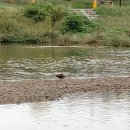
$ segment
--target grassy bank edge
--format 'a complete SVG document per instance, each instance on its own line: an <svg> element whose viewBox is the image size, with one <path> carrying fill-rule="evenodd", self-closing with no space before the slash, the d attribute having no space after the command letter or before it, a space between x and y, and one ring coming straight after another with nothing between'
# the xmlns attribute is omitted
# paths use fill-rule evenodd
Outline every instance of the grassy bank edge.
<svg viewBox="0 0 130 130"><path fill-rule="evenodd" d="M111 9L107 8L98 8L96 11L99 16L98 20L93 21L98 25L98 29L93 30L89 32L82 32L70 33L70 32L63 34L59 31L59 22L56 23L55 27L51 28L50 29L49 20L48 18L44 23L40 22L35 24L30 20L24 17L23 16L23 6L12 5L10 6L5 4L5 6L1 6L0 9L1 14L0 17L1 18L0 25L1 30L0 33L0 44L11 44L16 43L20 44L24 43L27 44L44 45L44 46L48 45L55 46L82 45L89 45L110 46L115 46L130 47L130 24L128 15L129 16L130 15L129 11L130 7L129 6L120 8L119 7L115 7Z"/></svg>

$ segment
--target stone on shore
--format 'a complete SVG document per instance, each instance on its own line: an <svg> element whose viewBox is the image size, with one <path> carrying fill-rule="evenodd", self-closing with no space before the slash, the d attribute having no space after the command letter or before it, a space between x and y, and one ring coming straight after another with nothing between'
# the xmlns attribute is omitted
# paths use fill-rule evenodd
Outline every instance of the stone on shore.
<svg viewBox="0 0 130 130"><path fill-rule="evenodd" d="M66 79L68 78L61 80L31 80L13 81L15 82L10 81L6 81L0 82L0 104L20 103L29 102L35 102L44 101L55 100L64 96L67 94L78 93L93 91L103 91L107 90L130 89L130 77L111 77L106 78L102 78L82 79Z"/></svg>

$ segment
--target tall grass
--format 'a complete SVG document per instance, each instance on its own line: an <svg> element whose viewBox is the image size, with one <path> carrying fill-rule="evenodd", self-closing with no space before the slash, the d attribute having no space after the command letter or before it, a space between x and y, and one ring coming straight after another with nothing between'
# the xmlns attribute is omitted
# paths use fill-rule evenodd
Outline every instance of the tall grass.
<svg viewBox="0 0 130 130"><path fill-rule="evenodd" d="M71 11L63 6L50 6L48 9L48 5L41 6L37 8L37 4L35 9L34 6L36 5L29 5L28 9L28 6L19 6L13 5L15 6L9 6L7 3L7 9L6 6L1 6L0 9L0 42L5 43L15 43L19 42L20 43L24 42L33 44L52 45L63 45L78 44L82 44L81 42L81 38L79 38L78 34L78 30L77 30L79 25L81 29L82 28L81 32L89 25L85 24L81 24L83 19L84 23L87 19L80 15L74 13L72 16ZM65 20L68 16L72 21L74 15L75 16L81 19L81 21L77 21L77 26L76 26L72 29L69 27L67 31L63 33L62 32L61 30L63 30L70 25L66 24L67 25L63 26ZM39 19L39 18L43 12L46 13L45 19ZM33 12L27 11L31 9L32 10L33 8ZM75 34L72 30L76 30ZM27 14L30 14L31 12L31 17ZM33 20L35 17L37 21ZM37 12L36 16L35 12ZM75 22L74 20L72 23ZM89 24L91 23L90 21Z"/></svg>
<svg viewBox="0 0 130 130"><path fill-rule="evenodd" d="M105 45L122 46L130 46L130 16L129 18L130 14L130 6L126 6L124 7L114 7L110 9L111 8L99 8L96 10L98 15L100 16L98 22L100 22L100 23L104 29L105 30L101 33L103 38L103 42Z"/></svg>
<svg viewBox="0 0 130 130"><path fill-rule="evenodd" d="M66 7L73 8L92 8L92 0L37 0L35 1L43 4L52 3L54 5L59 5L57 4L61 5L68 6ZM16 0L16 3L19 4L27 4L31 3L32 0ZM8 3L7 2L8 0L0 0L0 2Z"/></svg>
<svg viewBox="0 0 130 130"><path fill-rule="evenodd" d="M129 9L130 11L130 6L121 7L115 6L113 8L109 8L105 7L97 8L96 11L99 16L99 17L96 21L90 22L84 22L85 24L81 21L82 20L86 20L81 16L77 16L82 19L74 20L76 17L73 14L71 18L71 13L69 9L64 7L65 6L58 5L52 6L53 13L48 13L46 14L46 18L42 21L34 22L29 16L29 18L24 15L25 11L28 8L24 5L15 5L17 4L12 5L3 3L1 4L0 5L0 42L3 43L24 43L31 44L54 45L84 45L88 44L93 45L93 44L110 46L126 46L130 47L130 14ZM80 29L80 31L70 30L72 26L72 24L70 27L70 21L74 21L76 25L74 29ZM61 0L57 0L54 2L61 2ZM65 2L68 3L72 1L72 0L68 1ZM43 11L45 11L44 8ZM74 0L77 1L79 0Z"/></svg>

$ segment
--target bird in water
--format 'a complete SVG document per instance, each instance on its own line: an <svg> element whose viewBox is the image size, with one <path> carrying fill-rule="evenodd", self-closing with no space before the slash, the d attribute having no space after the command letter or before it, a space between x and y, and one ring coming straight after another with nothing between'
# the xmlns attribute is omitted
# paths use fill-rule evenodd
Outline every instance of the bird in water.
<svg viewBox="0 0 130 130"><path fill-rule="evenodd" d="M61 79L65 78L65 76L62 72L61 74L57 74L56 77L59 77L57 78Z"/></svg>

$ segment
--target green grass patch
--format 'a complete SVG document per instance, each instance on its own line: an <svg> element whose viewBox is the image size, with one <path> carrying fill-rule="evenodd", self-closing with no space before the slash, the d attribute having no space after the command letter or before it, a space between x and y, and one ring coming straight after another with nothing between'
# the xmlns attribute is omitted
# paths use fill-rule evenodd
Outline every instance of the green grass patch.
<svg viewBox="0 0 130 130"><path fill-rule="evenodd" d="M54 1L54 3L50 3L43 1L44 4L27 5L29 4L24 5L20 4L19 5L15 4L8 4L4 3L0 4L0 42L5 44L10 43L24 43L28 44L53 45L84 45L88 44L93 45L93 44L109 46L125 46L130 47L130 10L130 6L120 7L115 5L113 8L103 7L98 8L95 10L100 17L94 21L90 21L85 17L70 11L70 7L75 7L76 7L76 3L81 2L78 0L62 0L64 1L58 0ZM65 8L62 3L68 4L69 6ZM79 4L81 8L81 5ZM85 5L87 4L82 4Z"/></svg>

